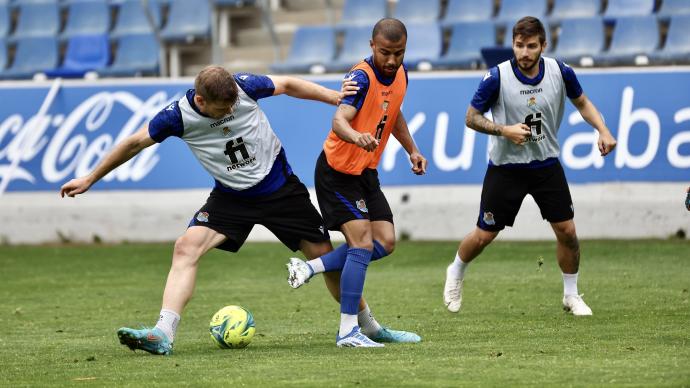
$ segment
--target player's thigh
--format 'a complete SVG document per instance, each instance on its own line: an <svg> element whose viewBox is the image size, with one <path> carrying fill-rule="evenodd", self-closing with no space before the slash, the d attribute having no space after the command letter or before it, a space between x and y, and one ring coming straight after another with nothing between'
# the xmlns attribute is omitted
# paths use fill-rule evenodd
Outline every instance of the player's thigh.
<svg viewBox="0 0 690 388"><path fill-rule="evenodd" d="M519 210L522 202L528 191L528 185L524 178L525 172L523 169L513 168L508 168L497 166L488 166L484 180L481 195L480 208L477 225L480 229L491 232L497 232L501 230L506 226L512 226Z"/></svg>
<svg viewBox="0 0 690 388"><path fill-rule="evenodd" d="M227 238L215 247L232 252L237 252L245 241L258 219L258 213L256 208L247 200L233 197L229 194L214 190L200 210L196 212L189 224L189 229L198 226L210 229L226 237Z"/></svg>
<svg viewBox="0 0 690 388"><path fill-rule="evenodd" d="M207 227L201 226L190 226L185 232L176 242L176 248L184 250L187 253L191 253L196 256L201 256L211 249L223 244L228 239L225 235Z"/></svg>
<svg viewBox="0 0 690 388"><path fill-rule="evenodd" d="M370 221L386 221L393 225L393 217L391 209L387 199L381 189L377 171L373 169L366 169L362 174L360 178L364 191L366 204L365 205L368 211Z"/></svg>
<svg viewBox="0 0 690 388"><path fill-rule="evenodd" d="M304 252L308 257L330 248L330 238L327 230L320 215L312 203L308 191L295 175L292 175L278 193L268 200L261 203L261 218L259 223L266 227L287 247L294 251L304 248Z"/></svg>
<svg viewBox="0 0 690 388"><path fill-rule="evenodd" d="M336 171L329 166L322 155L317 162L315 173L315 189L319 205L326 227L330 230L340 230L342 225L347 222L355 220L369 220L369 212L367 202L365 199L366 194L361 184L361 177L353 175L345 174Z"/></svg>
<svg viewBox="0 0 690 388"><path fill-rule="evenodd" d="M533 177L533 181L530 188L530 193L539 207L542 217L551 223L558 223L573 219L574 215L574 210L568 184L564 172L559 162L554 165L535 170Z"/></svg>

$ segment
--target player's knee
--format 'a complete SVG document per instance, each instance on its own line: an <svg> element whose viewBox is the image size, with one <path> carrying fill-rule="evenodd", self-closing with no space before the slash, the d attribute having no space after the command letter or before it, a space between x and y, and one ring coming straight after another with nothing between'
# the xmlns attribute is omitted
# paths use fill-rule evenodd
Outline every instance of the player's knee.
<svg viewBox="0 0 690 388"><path fill-rule="evenodd" d="M498 233L496 232L489 232L481 230L476 230L472 237L476 245L477 245L482 249L488 245L494 240Z"/></svg>
<svg viewBox="0 0 690 388"><path fill-rule="evenodd" d="M384 238L382 239L376 239L379 243L384 249L388 255L392 254L395 249L396 245L396 243L395 239L389 238Z"/></svg>
<svg viewBox="0 0 690 388"><path fill-rule="evenodd" d="M196 265L200 257L200 253L201 249L198 245L194 243L184 236L180 236L176 241L174 246L173 259L173 265Z"/></svg>

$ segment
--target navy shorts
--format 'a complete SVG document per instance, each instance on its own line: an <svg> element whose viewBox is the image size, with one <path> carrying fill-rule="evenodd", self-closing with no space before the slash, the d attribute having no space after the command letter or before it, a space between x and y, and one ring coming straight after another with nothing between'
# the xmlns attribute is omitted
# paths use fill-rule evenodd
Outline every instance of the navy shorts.
<svg viewBox="0 0 690 388"><path fill-rule="evenodd" d="M215 189L211 193L206 203L194 216L188 226L205 226L227 236L227 240L217 247L220 249L236 253L245 241L255 224L262 224L268 229L285 245L293 251L299 250L301 240L313 242L330 241L329 235L318 212L312 203L307 189L294 173L287 178L287 182L275 192L265 196L246 198L240 197Z"/></svg>
<svg viewBox="0 0 690 388"><path fill-rule="evenodd" d="M562 167L558 159L548 159L544 165L539 167L529 166L501 166L489 165L484 180L481 197L480 209L477 226L485 231L500 231L506 226L512 226L524 198L528 194L532 196L539 207L542 217L552 223L566 221L574 218L572 200L566 178Z"/></svg>
<svg viewBox="0 0 690 388"><path fill-rule="evenodd" d="M365 219L372 221L388 221L393 223L392 211L380 187L377 170L373 169L365 169L361 175L346 174L335 170L329 166L323 151L317 161L315 171L315 188L318 202L326 227L330 230L340 230L342 224L352 220Z"/></svg>

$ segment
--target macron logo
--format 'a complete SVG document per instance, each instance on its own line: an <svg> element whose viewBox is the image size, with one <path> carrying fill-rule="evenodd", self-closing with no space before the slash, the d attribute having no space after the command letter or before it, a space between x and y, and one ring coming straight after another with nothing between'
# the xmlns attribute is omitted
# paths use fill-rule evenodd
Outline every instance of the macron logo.
<svg viewBox="0 0 690 388"><path fill-rule="evenodd" d="M175 110L174 109L175 104L173 103L172 103L165 109L169 111Z"/></svg>
<svg viewBox="0 0 690 388"><path fill-rule="evenodd" d="M239 77L240 79L244 81L245 80L248 78L248 75L243 75Z"/></svg>
<svg viewBox="0 0 690 388"><path fill-rule="evenodd" d="M349 73L345 78L344 80L347 81L352 81L355 76L355 74L353 73Z"/></svg>
<svg viewBox="0 0 690 388"><path fill-rule="evenodd" d="M489 78L491 77L491 73L489 72L487 72L483 78L483 81L485 81Z"/></svg>

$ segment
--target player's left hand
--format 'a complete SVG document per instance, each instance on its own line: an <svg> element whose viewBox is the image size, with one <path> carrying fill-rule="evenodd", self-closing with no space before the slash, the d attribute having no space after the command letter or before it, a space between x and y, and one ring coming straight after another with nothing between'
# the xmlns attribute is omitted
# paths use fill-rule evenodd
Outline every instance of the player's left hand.
<svg viewBox="0 0 690 388"><path fill-rule="evenodd" d="M342 82L341 89L338 94L336 105L339 105L346 96L355 95L360 88L357 84L357 82L346 78Z"/></svg>
<svg viewBox="0 0 690 388"><path fill-rule="evenodd" d="M606 131L600 132L598 142L598 146L601 156L605 156L615 149L617 142L608 129L604 130Z"/></svg>
<svg viewBox="0 0 690 388"><path fill-rule="evenodd" d="M412 172L417 175L424 175L426 171L427 165L427 161L421 154L417 152L413 152L410 156L410 160L412 164Z"/></svg>

